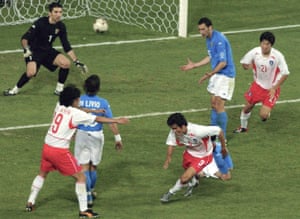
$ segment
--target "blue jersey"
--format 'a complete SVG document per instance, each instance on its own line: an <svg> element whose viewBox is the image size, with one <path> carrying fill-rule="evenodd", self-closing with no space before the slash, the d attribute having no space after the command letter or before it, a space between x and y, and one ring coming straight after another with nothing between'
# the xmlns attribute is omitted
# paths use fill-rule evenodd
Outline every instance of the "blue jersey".
<svg viewBox="0 0 300 219"><path fill-rule="evenodd" d="M113 117L111 109L108 101L107 100L96 95L94 96L82 95L80 98L80 107L95 110L97 110L102 109L106 111L103 113L92 113L98 116L103 116L108 118L112 118ZM95 122L94 124L90 125L80 125L79 124L78 129L85 131L99 131L103 129L103 124L101 123Z"/></svg>
<svg viewBox="0 0 300 219"><path fill-rule="evenodd" d="M209 58L210 56L211 68L214 69L221 62L226 62L227 64L223 69L218 72L218 74L222 74L229 77L234 78L236 74L235 66L234 64L231 47L229 42L227 38L221 33L215 30L213 30L212 37L210 38L206 38L206 44L208 52Z"/></svg>

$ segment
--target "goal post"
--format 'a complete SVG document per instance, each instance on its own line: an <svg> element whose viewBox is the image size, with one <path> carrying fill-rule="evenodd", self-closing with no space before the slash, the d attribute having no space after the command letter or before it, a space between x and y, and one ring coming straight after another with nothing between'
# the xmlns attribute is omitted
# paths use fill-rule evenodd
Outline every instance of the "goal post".
<svg viewBox="0 0 300 219"><path fill-rule="evenodd" d="M103 17L109 20L151 30L180 36L181 37L187 37L188 23L188 0L60 0L61 3L64 9L64 19L78 18L86 16L99 17ZM13 25L32 22L41 16L46 16L48 13L47 5L53 0L0 0L0 26Z"/></svg>
<svg viewBox="0 0 300 219"><path fill-rule="evenodd" d="M179 10L178 27L178 36L181 37L187 37L188 29L188 0L180 0L179 5Z"/></svg>

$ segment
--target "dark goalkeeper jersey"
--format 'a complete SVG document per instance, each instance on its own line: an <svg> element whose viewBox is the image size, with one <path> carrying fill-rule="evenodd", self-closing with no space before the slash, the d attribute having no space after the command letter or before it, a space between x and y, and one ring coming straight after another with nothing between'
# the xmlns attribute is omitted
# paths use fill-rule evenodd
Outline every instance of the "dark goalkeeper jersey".
<svg viewBox="0 0 300 219"><path fill-rule="evenodd" d="M34 51L44 52L49 50L53 47L53 43L57 37L59 37L62 45L65 52L69 52L72 49L67 37L66 27L64 23L62 22L61 21L55 24L50 24L49 21L49 17L41 17L33 23L31 27L28 30L22 37L21 39L25 39L27 40L31 50Z"/></svg>

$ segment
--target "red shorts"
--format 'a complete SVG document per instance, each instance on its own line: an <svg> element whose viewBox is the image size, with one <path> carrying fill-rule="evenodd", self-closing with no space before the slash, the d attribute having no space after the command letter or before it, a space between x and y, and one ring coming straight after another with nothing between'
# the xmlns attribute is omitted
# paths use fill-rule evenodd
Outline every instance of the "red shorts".
<svg viewBox="0 0 300 219"><path fill-rule="evenodd" d="M186 151L185 151L183 155L183 161L182 165L184 169L186 169L190 167L193 167L198 174L204 167L205 167L213 160L213 156L212 154L208 156L200 158L196 157L193 156Z"/></svg>
<svg viewBox="0 0 300 219"><path fill-rule="evenodd" d="M41 171L48 172L52 171L57 170L62 174L67 176L71 176L81 171L82 167L80 166L75 158L68 149L63 149L52 147L46 144L44 144L42 154L40 169Z"/></svg>
<svg viewBox="0 0 300 219"><path fill-rule="evenodd" d="M269 106L267 107L273 108L279 98L280 92L280 88L276 89L275 94L273 99L270 99L269 94L269 90L265 89L264 89L255 82L254 81L251 85L251 86L248 91L244 94L244 96L248 103L253 104L255 104L260 102L265 106Z"/></svg>

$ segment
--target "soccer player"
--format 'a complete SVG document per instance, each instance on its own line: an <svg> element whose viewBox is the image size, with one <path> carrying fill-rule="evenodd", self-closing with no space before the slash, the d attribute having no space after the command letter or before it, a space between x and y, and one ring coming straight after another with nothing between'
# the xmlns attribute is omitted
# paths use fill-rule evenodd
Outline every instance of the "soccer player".
<svg viewBox="0 0 300 219"><path fill-rule="evenodd" d="M59 98L59 102L55 109L53 119L49 129L46 135L43 148L39 174L34 179L31 187L31 191L26 206L26 211L30 212L34 210L36 199L40 191L49 172L57 170L63 175L68 176L72 176L76 181L75 190L79 204L79 210L80 208L79 217L82 218L95 218L99 216L98 214L89 209L87 203L86 180L85 175L82 170L82 168L69 150L70 141L78 125L83 124L89 125L95 122L106 123L118 123L123 124L128 123L128 118L119 118L117 119L101 117L87 113L79 109L78 109L80 98L80 89L70 85L64 88Z"/></svg>
<svg viewBox="0 0 300 219"><path fill-rule="evenodd" d="M227 100L231 100L233 94L235 83L235 78L236 72L234 63L230 44L227 38L221 33L213 29L213 26L211 20L205 17L204 17L199 20L198 24L198 28L200 33L202 37L206 38L206 44L208 52L208 55L199 62L193 62L189 59L186 65L181 66L181 70L185 71L200 67L208 64L209 62L211 65L211 71L204 74L199 80L199 84L201 84L207 79L209 79L207 90L211 95L211 125L217 125L221 127L224 133L226 139L226 132L228 120L227 114L225 110L225 104Z"/></svg>
<svg viewBox="0 0 300 219"><path fill-rule="evenodd" d="M37 20L33 24L21 38L21 44L24 50L24 57L26 65L26 71L21 76L14 88L6 90L2 93L6 96L12 96L18 94L19 90L33 77L37 75L41 65L43 66L52 72L59 68L58 80L54 94L59 95L63 88L69 72L70 66L70 60L64 55L53 47L52 45L57 37L59 37L64 50L73 61L76 66L83 72L87 72L87 67L77 59L77 57L70 44L67 37L67 32L65 24L61 20L63 11L61 3L54 2L49 5L49 13L48 17L42 17Z"/></svg>
<svg viewBox="0 0 300 219"><path fill-rule="evenodd" d="M260 36L259 40L260 42L260 46L254 48L247 52L240 62L245 70L252 69L253 73L254 80L249 89L245 92L244 97L247 102L241 112L240 117L241 122L240 127L233 131L237 133L247 132L248 128L248 119L250 118L251 112L254 107L257 103L261 102L262 104L259 114L262 121L266 121L269 117L272 110L280 96L280 87L288 77L289 73L288 67L284 57L282 53L273 47L275 41L275 37L273 33L269 32L263 32Z"/></svg>
<svg viewBox="0 0 300 219"><path fill-rule="evenodd" d="M102 159L102 155L103 151L104 141L103 124L96 122L89 125L79 125L77 129L75 140L75 157L83 168L86 178L87 189L88 199L88 206L93 206L93 198L96 194L94 190L97 179L97 167L100 163ZM100 90L100 78L96 75L90 75L85 81L84 85L84 89L86 93L80 97L80 107L87 111L88 111L95 115L99 116L103 116L107 118L112 118L113 116L110 106L109 102L105 99L97 95ZM115 147L117 151L121 150L123 146L121 137L119 133L117 123L110 123L109 126L114 135L115 141Z"/></svg>
<svg viewBox="0 0 300 219"><path fill-rule="evenodd" d="M213 156L213 144L211 140L211 136L218 136L222 147L221 152L224 157L227 155L227 150L225 144L225 140L224 135L222 129L218 126L205 126L192 123L188 122L185 118L181 113L175 113L170 115L167 121L168 125L171 129L167 138L166 144L168 145L167 154L166 160L164 165L165 169L171 161L172 152L175 146L184 146L185 150L183 154L183 161L182 165L184 169L184 172L176 182L174 186L166 193L160 198L161 202L169 202L170 198L177 192L181 190L182 188L187 187L187 189L184 196L188 196L192 194L193 187L197 185L196 175L200 173L206 166L212 163L215 169L218 169L215 163Z"/></svg>

